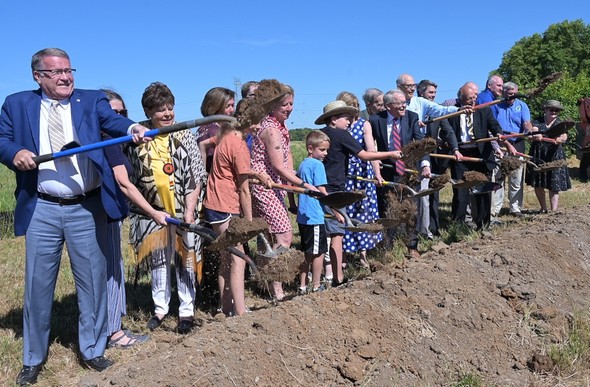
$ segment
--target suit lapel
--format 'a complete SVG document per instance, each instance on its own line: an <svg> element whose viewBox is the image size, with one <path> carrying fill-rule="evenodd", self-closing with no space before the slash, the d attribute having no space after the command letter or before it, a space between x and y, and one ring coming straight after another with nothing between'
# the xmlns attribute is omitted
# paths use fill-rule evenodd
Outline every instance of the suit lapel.
<svg viewBox="0 0 590 387"><path fill-rule="evenodd" d="M73 130L75 130L79 139L81 140L82 144L86 143L82 140L82 134L80 130L84 110L81 98L78 92L75 89L70 99L70 105L71 109Z"/></svg>
<svg viewBox="0 0 590 387"><path fill-rule="evenodd" d="M40 143L40 117L41 95L41 91L37 89L26 104L26 112L30 131L36 151L39 152Z"/></svg>

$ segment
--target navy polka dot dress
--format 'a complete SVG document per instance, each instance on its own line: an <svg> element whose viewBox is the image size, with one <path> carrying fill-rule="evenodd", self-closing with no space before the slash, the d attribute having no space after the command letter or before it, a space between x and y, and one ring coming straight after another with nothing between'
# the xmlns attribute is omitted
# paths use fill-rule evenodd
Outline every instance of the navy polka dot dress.
<svg viewBox="0 0 590 387"><path fill-rule="evenodd" d="M379 218L377 203L376 187L374 183L351 179L347 179L346 186L346 191L364 191L367 197L361 201L347 207L347 214L352 219L357 219L364 223L369 223L374 221ZM349 252L354 252L373 249L382 239L382 233L352 232L346 231L343 242L344 251ZM374 179L374 174L372 166L370 162L361 160L355 156L351 155L348 161L348 175L366 177L364 178ZM366 120L361 118L348 129L352 136L365 148L364 133L363 128Z"/></svg>

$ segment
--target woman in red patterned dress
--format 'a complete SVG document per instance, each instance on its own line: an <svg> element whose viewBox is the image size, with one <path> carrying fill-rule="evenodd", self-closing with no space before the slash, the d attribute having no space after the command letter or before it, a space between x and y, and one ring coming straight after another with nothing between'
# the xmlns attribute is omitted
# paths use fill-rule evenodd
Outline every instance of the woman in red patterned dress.
<svg viewBox="0 0 590 387"><path fill-rule="evenodd" d="M293 163L289 132L285 124L293 109L294 92L290 86L280 84L275 80L263 80L255 93L264 93L266 88L273 88L280 90L273 103L268 105L270 112L262 121L258 130L255 134L251 154L252 170L259 172L263 172L269 175L273 181L279 184L286 184L300 186L315 190L313 186L306 184L295 173ZM270 226L269 230L274 239L273 248L278 251L290 247L293 235L291 223L285 202L286 191L276 189L270 190L255 184L252 188L253 210L254 216L263 218ZM273 283L272 291L275 298L280 301L284 295L280 283ZM289 198L290 207L295 205L291 194Z"/></svg>

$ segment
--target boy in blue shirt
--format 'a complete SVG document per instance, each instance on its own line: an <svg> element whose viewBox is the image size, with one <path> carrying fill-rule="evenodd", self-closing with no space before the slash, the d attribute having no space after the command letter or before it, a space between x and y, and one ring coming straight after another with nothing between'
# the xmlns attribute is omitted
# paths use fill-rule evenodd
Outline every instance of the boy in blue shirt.
<svg viewBox="0 0 590 387"><path fill-rule="evenodd" d="M307 278L310 267L313 281L312 292L324 290L319 281L322 273L324 255L328 248L324 219L324 212L318 199L307 195L300 195L297 216L297 221L301 238L301 248L305 254L305 260L300 267L300 281L299 294L305 294L307 289ZM304 182L317 187L320 192L327 194L326 188L327 180L323 161L330 146L330 138L321 131L311 131L306 138L306 145L308 157L303 160L299 166L298 175Z"/></svg>

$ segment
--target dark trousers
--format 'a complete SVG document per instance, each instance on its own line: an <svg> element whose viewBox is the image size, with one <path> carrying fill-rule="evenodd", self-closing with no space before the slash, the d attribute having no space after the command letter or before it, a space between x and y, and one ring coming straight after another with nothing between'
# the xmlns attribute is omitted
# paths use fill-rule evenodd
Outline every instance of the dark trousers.
<svg viewBox="0 0 590 387"><path fill-rule="evenodd" d="M467 212L467 205L471 204L472 218L478 229L488 228L490 223L491 209L491 193L471 194L469 189L463 188L453 188L452 213L454 220L464 222ZM454 162L451 168L452 179L459 180L463 179L464 173L468 171L476 171L488 175L489 173L485 163L461 162ZM473 157L482 158L476 147L475 149L469 149L461 150L462 154L467 157Z"/></svg>

